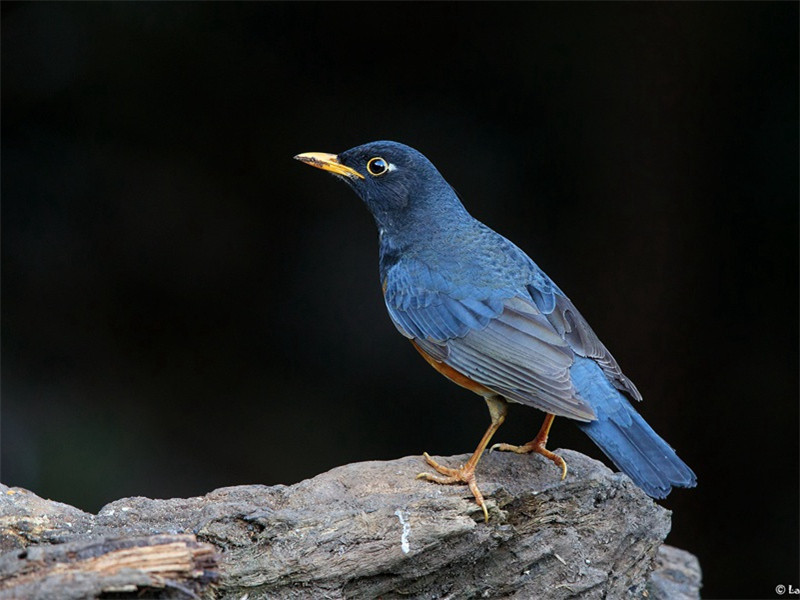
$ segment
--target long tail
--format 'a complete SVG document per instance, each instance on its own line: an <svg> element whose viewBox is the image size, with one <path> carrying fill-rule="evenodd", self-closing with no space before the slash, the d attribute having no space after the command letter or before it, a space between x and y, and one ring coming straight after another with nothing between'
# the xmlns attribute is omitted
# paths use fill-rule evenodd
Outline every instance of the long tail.
<svg viewBox="0 0 800 600"><path fill-rule="evenodd" d="M585 432L616 466L628 476L652 498L666 498L673 486L684 487L695 487L697 480L695 474L677 455L673 449L653 430L635 410L626 397L610 383L598 365L591 359L577 357L570 371L577 390L595 411L598 420L577 425Z"/></svg>

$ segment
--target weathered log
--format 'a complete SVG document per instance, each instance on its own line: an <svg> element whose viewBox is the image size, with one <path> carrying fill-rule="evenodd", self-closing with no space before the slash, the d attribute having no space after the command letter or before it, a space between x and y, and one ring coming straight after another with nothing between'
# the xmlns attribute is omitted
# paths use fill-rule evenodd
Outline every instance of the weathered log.
<svg viewBox="0 0 800 600"><path fill-rule="evenodd" d="M5 553L0 560L0 572L4 576L0 587L0 596L16 598L96 598L103 594L132 592L142 597L143 592L157 593L161 590L173 588L191 597L216 578L215 549L212 545L198 542L193 535L155 535L129 538L93 538L53 545L34 545L22 551Z"/></svg>
<svg viewBox="0 0 800 600"><path fill-rule="evenodd" d="M199 498L158 500L136 497L117 500L93 515L64 504L42 499L22 488L0 488L0 598L57 599L104 597L211 598L401 598L699 598L700 574L696 559L685 552L660 549L670 527L670 514L633 485L628 478L579 453L561 449L570 471L564 482L550 462L534 456L487 453L479 468L480 481L491 511L488 525L465 486L442 486L414 479L426 466L419 457L345 465L292 486L242 486L219 489ZM465 462L467 455L440 459L446 464ZM651 576L657 557L663 568Z"/></svg>

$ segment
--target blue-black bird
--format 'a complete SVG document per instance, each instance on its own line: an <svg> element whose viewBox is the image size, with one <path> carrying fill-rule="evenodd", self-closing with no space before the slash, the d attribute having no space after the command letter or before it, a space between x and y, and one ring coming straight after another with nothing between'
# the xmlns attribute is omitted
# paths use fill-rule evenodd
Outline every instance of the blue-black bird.
<svg viewBox="0 0 800 600"><path fill-rule="evenodd" d="M439 474L421 473L418 477L443 484L466 483L489 520L485 502L476 482L475 469L482 454L506 416L508 401L534 407L548 413L536 438L523 445L496 444L492 449L542 454L561 468L563 480L567 472L566 461L545 447L554 416L572 418L614 464L650 496L664 499L674 486L695 487L696 475L634 409L630 401L643 398L564 292L517 246L470 215L448 182L423 154L405 145L387 140L360 145L337 155L314 152L296 155L296 159L334 174L349 184L371 212L379 231L379 269L386 307L395 326L436 370L454 382L484 397L492 422L468 462L458 469L440 465L425 452L424 459Z"/></svg>

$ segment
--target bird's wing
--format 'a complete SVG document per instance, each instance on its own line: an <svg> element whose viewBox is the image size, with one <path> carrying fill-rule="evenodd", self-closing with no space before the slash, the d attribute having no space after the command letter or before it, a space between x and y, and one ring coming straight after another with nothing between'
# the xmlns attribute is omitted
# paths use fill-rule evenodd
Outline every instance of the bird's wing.
<svg viewBox="0 0 800 600"><path fill-rule="evenodd" d="M465 283L455 286L420 263L404 261L390 268L384 283L385 300L391 317L397 328L433 358L508 399L538 408L547 412L587 422L595 418L592 408L575 393L569 371L574 359L574 353L568 341L553 325L530 294L511 289L480 289Z"/></svg>
<svg viewBox="0 0 800 600"><path fill-rule="evenodd" d="M625 376L614 358L567 296L540 270L531 262L535 269L532 281L527 287L531 297L555 330L568 344L577 355L595 360L614 387L638 401L642 400L642 396L632 381Z"/></svg>

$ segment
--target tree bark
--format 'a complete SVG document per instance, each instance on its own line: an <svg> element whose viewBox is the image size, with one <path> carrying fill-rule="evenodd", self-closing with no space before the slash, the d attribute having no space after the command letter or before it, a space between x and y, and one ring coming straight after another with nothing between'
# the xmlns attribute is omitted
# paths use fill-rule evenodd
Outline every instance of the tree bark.
<svg viewBox="0 0 800 600"><path fill-rule="evenodd" d="M570 450L559 450L569 465L568 478L560 482L558 469L540 457L488 452L479 465L478 478L491 513L488 525L465 486L443 486L414 479L426 466L420 457L345 465L289 487L252 485L223 488L195 498L158 500L136 497L111 502L94 515L17 488L0 488L0 599L19 598L59 599L111 597L116 598L378 598L699 598L700 572L696 557L662 544L670 528L670 513L652 501L625 476L610 471L603 464ZM467 455L438 459L453 466L466 462Z"/></svg>

